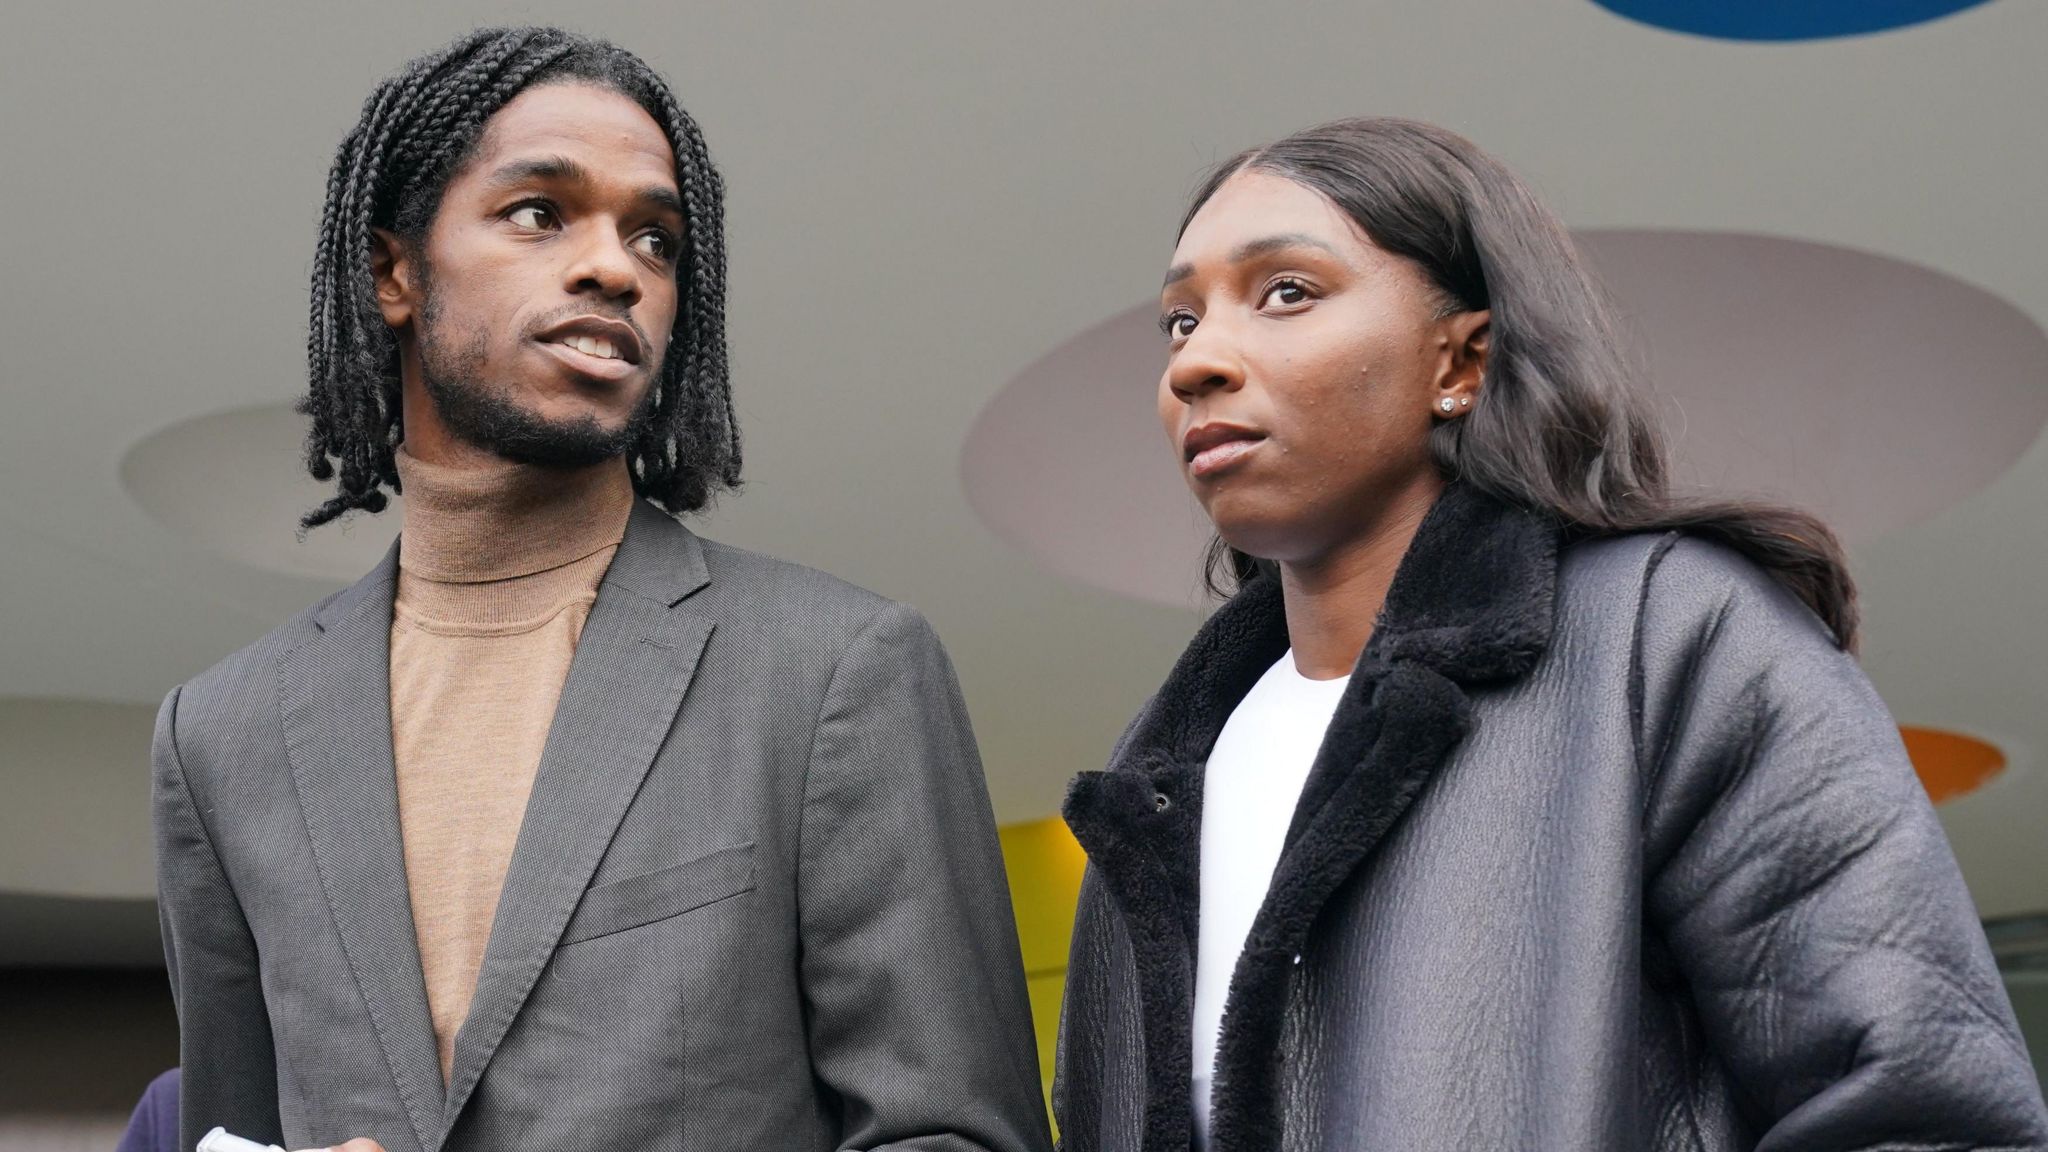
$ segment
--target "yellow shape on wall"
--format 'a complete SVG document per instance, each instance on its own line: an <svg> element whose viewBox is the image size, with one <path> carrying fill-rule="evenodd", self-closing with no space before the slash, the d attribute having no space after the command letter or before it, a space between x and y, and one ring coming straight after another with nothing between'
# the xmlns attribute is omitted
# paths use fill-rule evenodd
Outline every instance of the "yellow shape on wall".
<svg viewBox="0 0 2048 1152"><path fill-rule="evenodd" d="M1054 817L1005 826L999 829L1012 902L1015 911L1035 1029L1043 1084L1050 1098L1058 1023L1074 915L1086 856L1062 820Z"/></svg>

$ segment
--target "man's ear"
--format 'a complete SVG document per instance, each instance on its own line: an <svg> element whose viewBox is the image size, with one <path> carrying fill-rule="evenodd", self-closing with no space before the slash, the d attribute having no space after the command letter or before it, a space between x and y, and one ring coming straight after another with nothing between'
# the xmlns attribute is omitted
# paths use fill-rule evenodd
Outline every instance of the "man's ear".
<svg viewBox="0 0 2048 1152"><path fill-rule="evenodd" d="M409 246L393 232L379 228L372 228L371 267L377 302L383 318L388 327L398 331L408 327L414 318L418 302L415 291L417 282L416 260Z"/></svg>

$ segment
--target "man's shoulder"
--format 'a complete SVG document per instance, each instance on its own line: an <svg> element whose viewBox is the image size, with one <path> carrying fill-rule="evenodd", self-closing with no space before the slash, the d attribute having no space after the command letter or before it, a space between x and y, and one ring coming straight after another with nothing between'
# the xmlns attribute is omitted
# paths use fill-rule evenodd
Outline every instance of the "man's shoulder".
<svg viewBox="0 0 2048 1152"><path fill-rule="evenodd" d="M276 660L280 654L300 646L319 631L316 619L337 599L348 592L343 589L305 608L253 641L186 681L178 690L179 710L182 726L194 719L221 719L258 701L267 703L273 699L276 682Z"/></svg>
<svg viewBox="0 0 2048 1152"><path fill-rule="evenodd" d="M722 634L744 646L777 652L779 660L819 669L836 668L852 651L872 651L878 659L943 660L943 646L926 618L914 607L815 569L741 548L703 541L704 558L709 584L687 603L714 619Z"/></svg>
<svg viewBox="0 0 2048 1152"><path fill-rule="evenodd" d="M887 597L820 570L772 556L701 538L710 584L707 597L728 610L769 620L789 622L808 629L846 628L857 632L880 614L894 608L910 611Z"/></svg>

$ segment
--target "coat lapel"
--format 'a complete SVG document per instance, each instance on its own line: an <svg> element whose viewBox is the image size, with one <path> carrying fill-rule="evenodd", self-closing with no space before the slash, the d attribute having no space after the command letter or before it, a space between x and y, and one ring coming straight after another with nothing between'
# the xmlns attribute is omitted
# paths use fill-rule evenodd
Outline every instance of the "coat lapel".
<svg viewBox="0 0 2048 1152"><path fill-rule="evenodd" d="M1273 881L1234 970L1219 1042L1211 1115L1212 1146L1237 1152L1278 1147L1281 1128L1275 1085L1278 1046L1295 956L1308 944L1310 928L1331 897L1369 859L1471 725L1466 686L1513 679L1531 669L1550 641L1559 533L1554 524L1454 484L1430 511L1400 566L1374 633L1352 676L1302 792ZM1205 624L1107 772L1082 774L1069 793L1066 817L1122 912L1138 961L1148 1092L1146 1150L1186 1146L1194 937L1199 898L1200 793L1205 762L1229 713L1287 647L1283 597L1270 577L1249 585ZM1170 797L1164 810L1140 801L1158 795Z"/></svg>
<svg viewBox="0 0 2048 1152"><path fill-rule="evenodd" d="M1191 1139L1191 1029L1199 898L1199 861L1204 767L1227 714L1289 645L1277 585L1261 582L1231 600L1208 620L1119 746L1107 771L1082 773L1072 782L1063 814L1125 922L1138 972L1139 1015L1145 1053L1144 1150L1186 1149Z"/></svg>
<svg viewBox="0 0 2048 1152"><path fill-rule="evenodd" d="M397 567L395 545L377 569L332 601L315 619L317 634L278 657L282 727L297 796L304 817L319 884L411 1126L422 1147L431 1146L443 1108L442 1083L421 968L400 837L389 696L389 636Z"/></svg>
<svg viewBox="0 0 2048 1152"><path fill-rule="evenodd" d="M469 1015L458 1033L440 1135L445 1139L533 987L671 728L712 628L709 619L676 606L709 581L699 540L674 520L645 502L637 504L621 547L607 573L578 643L548 736L497 910Z"/></svg>

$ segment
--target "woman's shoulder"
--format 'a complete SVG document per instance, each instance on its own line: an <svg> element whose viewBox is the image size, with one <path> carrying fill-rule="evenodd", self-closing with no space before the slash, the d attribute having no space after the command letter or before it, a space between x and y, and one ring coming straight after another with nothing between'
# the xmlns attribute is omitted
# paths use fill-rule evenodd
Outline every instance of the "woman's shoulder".
<svg viewBox="0 0 2048 1152"><path fill-rule="evenodd" d="M1614 647L1627 652L1632 690L1639 702L1682 689L1711 665L1755 679L1754 687L1804 679L1861 681L1861 674L1818 615L1796 594L1755 561L1727 544L1677 530L1593 538L1569 544L1561 555L1555 619L1559 630L1608 633Z"/></svg>
<svg viewBox="0 0 2048 1152"><path fill-rule="evenodd" d="M1742 694L1789 698L1850 685L1859 698L1867 693L1867 681L1818 615L1761 565L1727 544L1682 532L1674 531L1589 539L1566 547L1560 568L1558 619L1560 628L1599 627L1629 630L1614 640L1629 651L1631 693L1648 721L1709 680L1723 677L1742 686Z"/></svg>
<svg viewBox="0 0 2048 1152"><path fill-rule="evenodd" d="M1609 614L1631 605L1635 616L1646 623L1708 622L1745 609L1787 623L1807 623L1824 632L1819 620L1793 592L1752 559L1724 543L1676 530L1590 537L1569 543L1561 552L1558 590L1562 599L1602 605Z"/></svg>

